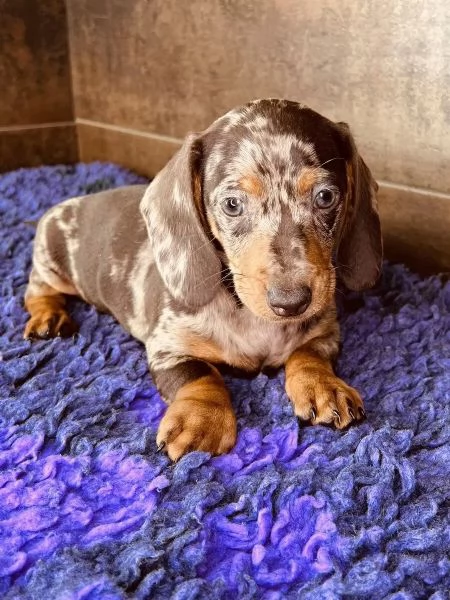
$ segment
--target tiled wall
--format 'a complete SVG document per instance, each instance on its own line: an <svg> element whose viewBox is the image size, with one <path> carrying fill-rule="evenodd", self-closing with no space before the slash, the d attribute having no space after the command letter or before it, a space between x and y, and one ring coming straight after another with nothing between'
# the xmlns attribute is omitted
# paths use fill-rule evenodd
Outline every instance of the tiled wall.
<svg viewBox="0 0 450 600"><path fill-rule="evenodd" d="M46 0L42 2L30 0L0 0L0 171L6 171L17 167L75 161L78 155L73 114L67 28L65 0Z"/></svg>
<svg viewBox="0 0 450 600"><path fill-rule="evenodd" d="M99 123L137 130L142 133L182 138L189 129L201 129L222 113L235 105L255 97L278 96L298 99L334 119L348 121L353 128L366 158L379 178L397 183L450 192L448 169L450 158L450 12L447 1L385 0L362 2L355 0L68 0L76 116L89 122L83 127L94 127ZM95 152L95 136L103 147L108 133L91 131L88 135L91 152ZM109 134L111 143L122 145L125 158L129 153L127 143L114 131ZM147 169L151 172L160 164L150 157Z"/></svg>
<svg viewBox="0 0 450 600"><path fill-rule="evenodd" d="M377 178L395 183L397 187L381 186L379 199L387 257L408 262L422 271L450 270L450 197L402 189L403 184L450 194L448 167L450 160L450 13L447 0L424 1L418 0L165 0L68 0L75 109L78 125L80 155L83 160L110 159L151 175L163 166L188 130L200 130L229 108L256 97L275 96L298 99L333 119L349 121L361 151Z"/></svg>
<svg viewBox="0 0 450 600"><path fill-rule="evenodd" d="M229 108L256 97L275 96L299 99L332 119L349 121L361 151L377 178L395 185L381 185L380 206L388 256L403 260L413 253L424 270L450 268L450 177L447 172L450 161L450 13L447 0L366 0L89 0L0 0L0 170L31 164L101 159L111 160L150 175L156 173L178 147L187 130L200 130ZM70 62L67 46L66 6L70 44ZM426 191L412 191L401 186L413 186ZM72 121L75 117L78 146Z"/></svg>

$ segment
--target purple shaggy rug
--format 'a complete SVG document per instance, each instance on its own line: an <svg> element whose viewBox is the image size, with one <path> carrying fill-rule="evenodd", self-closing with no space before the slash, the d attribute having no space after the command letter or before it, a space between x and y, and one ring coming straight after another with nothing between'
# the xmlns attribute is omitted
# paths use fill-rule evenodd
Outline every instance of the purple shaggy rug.
<svg viewBox="0 0 450 600"><path fill-rule="evenodd" d="M444 600L450 588L450 283L443 277L422 279L400 266L386 265L380 286L364 295L341 296L343 347L338 373L364 394L368 420L342 433L325 427L299 427L283 388L284 375L229 380L239 423L239 442L231 454L213 459L205 453L190 453L173 467L165 456L155 453L155 434L165 408L149 378L144 349L110 318L75 300L72 309L81 326L79 338L32 342L21 339L26 317L22 304L30 263L33 228L23 222L39 217L47 207L67 197L139 181L138 177L111 164L95 164L19 170L0 176L0 593L1 599L169 599L294 598L325 600L341 599Z"/></svg>

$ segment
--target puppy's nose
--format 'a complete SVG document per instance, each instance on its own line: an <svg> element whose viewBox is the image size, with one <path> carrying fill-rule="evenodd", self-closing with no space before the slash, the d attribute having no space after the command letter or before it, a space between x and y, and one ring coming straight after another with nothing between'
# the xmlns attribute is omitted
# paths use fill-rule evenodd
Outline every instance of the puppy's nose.
<svg viewBox="0 0 450 600"><path fill-rule="evenodd" d="M299 315L305 312L311 302L312 295L311 290L308 286L304 285L292 290L274 287L269 289L267 293L268 304L276 315L285 317Z"/></svg>

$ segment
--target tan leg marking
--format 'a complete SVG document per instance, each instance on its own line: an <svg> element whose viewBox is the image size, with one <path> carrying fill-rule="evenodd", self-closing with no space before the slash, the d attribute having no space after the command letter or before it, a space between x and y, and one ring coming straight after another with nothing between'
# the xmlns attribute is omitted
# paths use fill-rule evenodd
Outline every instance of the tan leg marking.
<svg viewBox="0 0 450 600"><path fill-rule="evenodd" d="M357 391L349 386L335 375L330 362L312 351L304 350L298 350L291 355L286 364L286 391L294 406L295 414L303 420L310 421L314 424L325 423L333 423L339 429L346 428L352 421L363 419L365 415L362 401Z"/></svg>
<svg viewBox="0 0 450 600"><path fill-rule="evenodd" d="M231 450L236 441L237 429L236 419L231 404L229 394L219 373L214 369L213 374L202 377L183 386L178 391L174 400L168 408L160 424L157 437L157 445L165 444L165 448L171 460L177 460L189 451L198 450L209 452L216 455L225 453Z"/></svg>
<svg viewBox="0 0 450 600"><path fill-rule="evenodd" d="M65 309L65 296L49 286L40 286L44 295L34 296L27 296L25 300L25 307L30 314L30 318L27 323L24 332L24 339L35 338L49 338L58 336L65 337L71 336L78 330L78 326L71 318Z"/></svg>

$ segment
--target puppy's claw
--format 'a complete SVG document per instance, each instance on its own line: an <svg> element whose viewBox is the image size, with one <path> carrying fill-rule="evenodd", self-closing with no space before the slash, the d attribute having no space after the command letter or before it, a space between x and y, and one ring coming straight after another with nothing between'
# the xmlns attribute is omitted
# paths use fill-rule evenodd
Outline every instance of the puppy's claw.
<svg viewBox="0 0 450 600"><path fill-rule="evenodd" d="M167 442L163 441L158 445L157 446L156 453L160 453L165 447Z"/></svg>
<svg viewBox="0 0 450 600"><path fill-rule="evenodd" d="M24 335L24 339L48 339L54 337L68 337L77 331L78 327L65 310L60 309L55 313L51 313L49 309L44 309L39 312L33 313L26 325Z"/></svg>
<svg viewBox="0 0 450 600"><path fill-rule="evenodd" d="M358 409L359 415L361 419L365 419L366 417L366 413L360 406Z"/></svg>
<svg viewBox="0 0 450 600"><path fill-rule="evenodd" d="M339 429L344 429L353 422L360 419L358 409L363 408L361 399L357 391L351 388L336 376L324 370L312 371L304 369L297 378L294 374L287 377L286 389L287 393L294 405L294 409L297 416L304 420L309 420L310 424L332 424Z"/></svg>
<svg viewBox="0 0 450 600"><path fill-rule="evenodd" d="M230 451L236 441L236 420L230 403L218 395L218 402L187 397L177 398L170 404L160 423L157 437L158 449L164 447L166 453L172 461L176 461L186 454L192 451L199 451L208 452L214 455L219 455Z"/></svg>

